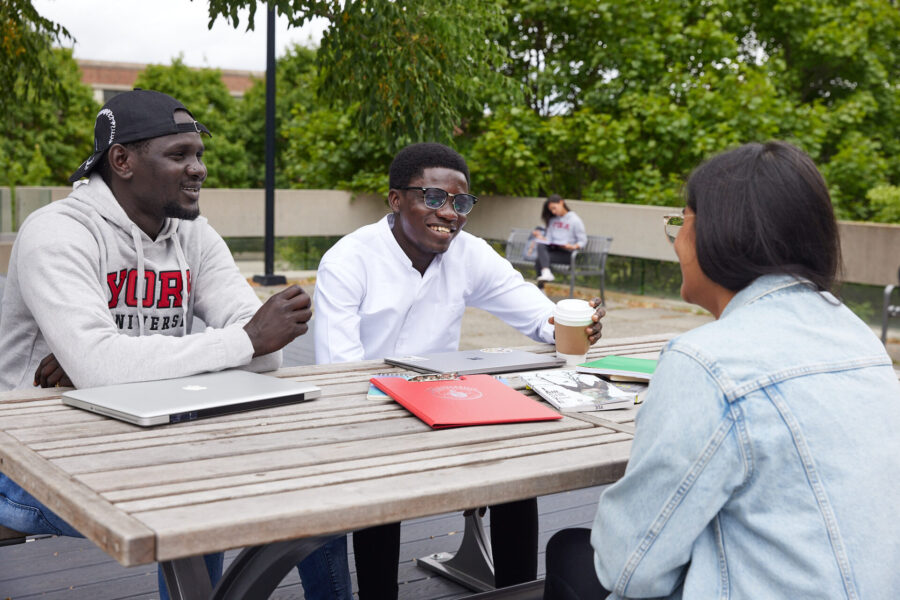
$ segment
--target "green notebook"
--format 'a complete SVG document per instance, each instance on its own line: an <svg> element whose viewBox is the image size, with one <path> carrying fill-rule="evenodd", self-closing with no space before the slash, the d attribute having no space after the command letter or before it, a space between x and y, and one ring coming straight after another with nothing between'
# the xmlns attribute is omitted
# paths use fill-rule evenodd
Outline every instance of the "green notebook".
<svg viewBox="0 0 900 600"><path fill-rule="evenodd" d="M576 372L591 373L606 376L615 379L625 378L631 380L650 381L657 364L657 360L640 358L618 356L612 355L596 360L576 365Z"/></svg>

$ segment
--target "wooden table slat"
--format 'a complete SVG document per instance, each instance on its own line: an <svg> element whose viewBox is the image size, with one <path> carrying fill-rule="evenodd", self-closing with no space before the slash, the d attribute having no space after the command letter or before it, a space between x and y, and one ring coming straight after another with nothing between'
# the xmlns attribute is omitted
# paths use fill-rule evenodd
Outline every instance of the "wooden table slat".
<svg viewBox="0 0 900 600"><path fill-rule="evenodd" d="M581 428L544 435L516 436L451 446L420 444L410 444L408 439L397 440L390 444L380 445L375 452L368 443L363 446L344 443L340 459L329 452L330 461L320 460L318 456L303 452L284 453L279 457L269 456L272 460L260 465L261 469L249 471L238 461L222 461L217 465L198 471L196 476L188 479L171 475L172 469L157 469L153 472L159 478L152 478L145 470L135 474L127 470L87 475L80 478L111 501L123 501L203 490L221 488L357 469L364 465L385 465L500 450L509 451L524 447L536 447L560 441L596 439L598 432L593 428ZM614 433L609 429L601 433Z"/></svg>
<svg viewBox="0 0 900 600"><path fill-rule="evenodd" d="M229 484L222 482L211 489L197 491L179 490L174 495L166 495L169 489L145 490L155 496L129 501L117 501L114 494L106 495L107 499L116 504L119 509L132 513L246 497L267 496L273 493L336 485L373 478L382 478L441 470L455 467L476 466L489 461L500 461L537 455L548 452L561 452L586 446L630 439L631 436L610 430L606 439L577 437L570 439L548 441L540 444L526 444L495 450L481 450L476 453L443 453L430 457L415 453L408 455L402 460L385 460L381 457L341 463L341 469L309 467L284 472L272 480Z"/></svg>
<svg viewBox="0 0 900 600"><path fill-rule="evenodd" d="M38 457L35 453L19 445L8 435L0 431L0 470L41 500L45 505L84 535L91 539L124 565L140 564L156 560L155 533L133 517L117 510L98 494L70 477L64 472Z"/></svg>
<svg viewBox="0 0 900 600"><path fill-rule="evenodd" d="M314 444L302 445L305 441L299 439L295 447L240 454L240 461L231 455L188 461L173 468L170 464L153 463L144 466L94 471L78 475L79 479L98 491L107 492L153 484L168 485L225 476L253 475L283 468L293 468L307 465L356 460L368 456L444 449L469 448L514 442L520 438L544 435L566 435L572 431L590 431L590 427L576 419L566 419L552 424L523 424L512 427L505 425L455 429L452 434L426 429L393 438L388 451L379 444L372 444L369 439L358 441L343 439L324 448L317 448ZM452 445L447 439L452 435Z"/></svg>
<svg viewBox="0 0 900 600"><path fill-rule="evenodd" d="M107 436L88 436L32 443L30 447L51 459L75 455L124 451L139 448L199 443L221 439L230 439L243 435L252 427L252 435L260 435L321 428L340 427L362 422L374 417L381 420L403 419L407 416L403 408L395 405L371 406L361 410L350 409L308 416L298 419L297 414L282 416L273 416L265 419L251 418L236 422L218 422L215 427L195 427L176 429L148 429ZM22 440L28 438L16 435Z"/></svg>
<svg viewBox="0 0 900 600"><path fill-rule="evenodd" d="M60 441L59 447L64 447L67 440L76 445L82 440L122 434L122 439L131 439L139 437L161 437L179 435L186 430L201 431L223 429L233 426L244 427L259 420L254 415L274 419L282 417L287 420L301 418L305 415L317 416L330 412L336 415L351 414L355 411L375 410L373 403L357 396L329 398L304 403L264 409L250 413L236 413L219 417L213 420L206 420L151 427L141 427L82 410L72 411L61 403L57 404L59 411L53 413L53 419L46 418L47 412L7 419L4 411L4 424L8 425L6 430L22 441L31 442L38 440L45 442ZM112 436L109 441L116 441Z"/></svg>
<svg viewBox="0 0 900 600"><path fill-rule="evenodd" d="M467 443L473 439L483 440L530 434L537 427L541 431L561 431L585 426L583 422L565 420L538 424L517 424L515 429L502 425L484 426L470 429L475 433L447 434L433 431L426 425L410 414L403 414L400 418L345 424L328 427L311 428L301 432L291 431L255 434L251 428L250 435L236 435L229 438L205 440L201 443L164 444L131 448L121 448L114 452L85 453L53 459L54 464L75 475L112 469L136 468L152 465L171 464L172 468L179 469L197 460L220 457L238 458L243 460L257 452L266 452L279 449L307 451L316 447L327 447L329 453L333 451L331 445L366 442L357 446L357 452L373 452L378 440L384 437L403 437L419 433L425 438L419 441L424 444L447 444L449 437L456 445Z"/></svg>
<svg viewBox="0 0 900 600"><path fill-rule="evenodd" d="M612 482L623 475L631 441L621 441L608 444L598 444L548 455L528 456L530 471L527 481L520 480L521 473L503 461L405 475L383 479L351 482L327 487L328 503L322 503L323 488L313 488L268 495L264 498L243 498L134 514L158 533L158 557L164 560L193 555L213 549L223 550L243 546L349 530L416 517L504 502Z"/></svg>

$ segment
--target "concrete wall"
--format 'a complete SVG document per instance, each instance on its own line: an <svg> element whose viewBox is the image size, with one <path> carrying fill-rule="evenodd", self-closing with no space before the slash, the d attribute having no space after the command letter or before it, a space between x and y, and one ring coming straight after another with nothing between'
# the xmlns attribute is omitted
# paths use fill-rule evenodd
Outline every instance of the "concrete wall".
<svg viewBox="0 0 900 600"><path fill-rule="evenodd" d="M0 233L0 275L5 275L7 272L14 238L14 234Z"/></svg>
<svg viewBox="0 0 900 600"><path fill-rule="evenodd" d="M356 196L348 192L331 190L275 190L275 236L340 236L377 220L388 211L386 201L381 197L364 195ZM263 237L265 230L265 199L263 190L216 189L203 191L201 197L201 211L222 236L247 237Z"/></svg>
<svg viewBox="0 0 900 600"><path fill-rule="evenodd" d="M389 210L382 196L359 195L333 190L276 190L275 236L343 235L361 226L376 221ZM582 217L590 234L613 236L612 254L648 259L676 261L675 253L663 234L663 215L679 211L673 208L567 200L567 204ZM897 270L900 265L900 225L840 222L840 231L844 264L844 279L849 282L882 285L897 282ZM222 235L228 237L262 237L264 233L264 192L260 190L210 189L202 191L202 212ZM466 229L473 234L492 239L505 239L512 227L531 228L538 224L543 198L494 197L481 197L470 216ZM19 210L19 221L23 220L23 214L66 195L70 188L17 188L17 199L26 210ZM10 231L8 211L9 190L0 188L0 231ZM4 260L3 247L4 241L0 240L0 273L5 273L8 257Z"/></svg>
<svg viewBox="0 0 900 600"><path fill-rule="evenodd" d="M897 284L900 265L900 225L848 222L839 222L844 271L843 279L850 282L880 285Z"/></svg>
<svg viewBox="0 0 900 600"><path fill-rule="evenodd" d="M12 212L11 194L9 188L0 187L0 233L15 232L27 216L32 212L49 203L67 197L72 187L16 187L16 200L17 210L14 220Z"/></svg>

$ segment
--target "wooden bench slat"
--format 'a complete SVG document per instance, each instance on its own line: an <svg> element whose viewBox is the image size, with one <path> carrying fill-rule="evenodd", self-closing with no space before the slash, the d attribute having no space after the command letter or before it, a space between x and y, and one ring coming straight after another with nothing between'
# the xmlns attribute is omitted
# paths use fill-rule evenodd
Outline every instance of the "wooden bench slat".
<svg viewBox="0 0 900 600"><path fill-rule="evenodd" d="M26 540L26 534L10 529L0 525L0 546L18 543L24 543Z"/></svg>

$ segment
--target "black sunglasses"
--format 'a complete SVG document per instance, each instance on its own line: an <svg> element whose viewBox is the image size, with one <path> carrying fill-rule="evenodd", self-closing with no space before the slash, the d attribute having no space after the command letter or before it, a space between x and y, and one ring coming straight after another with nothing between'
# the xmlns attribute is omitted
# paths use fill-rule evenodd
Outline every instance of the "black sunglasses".
<svg viewBox="0 0 900 600"><path fill-rule="evenodd" d="M405 190L418 190L423 192L424 200L427 207L434 210L441 208L446 202L449 196L452 200L452 205L454 209L458 214L463 215L468 214L473 209L474 205L477 201L477 197L473 195L465 193L461 194L450 194L443 189L430 187L429 188L421 187L407 186L396 189Z"/></svg>

